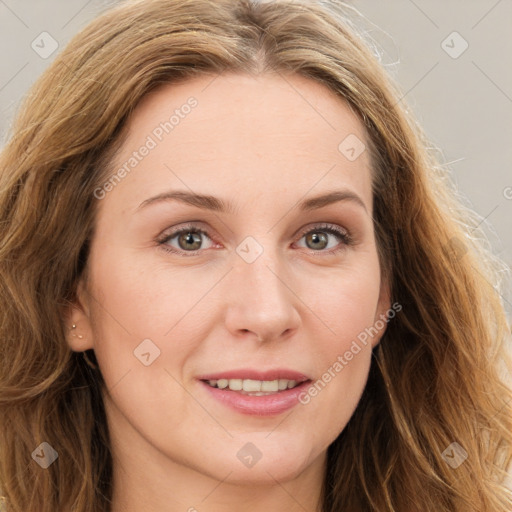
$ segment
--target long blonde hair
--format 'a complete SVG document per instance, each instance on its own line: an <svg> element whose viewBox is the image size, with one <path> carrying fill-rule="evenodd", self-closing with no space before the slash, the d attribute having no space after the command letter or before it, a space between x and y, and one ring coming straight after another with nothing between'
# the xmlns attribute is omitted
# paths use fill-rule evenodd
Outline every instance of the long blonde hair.
<svg viewBox="0 0 512 512"><path fill-rule="evenodd" d="M110 510L112 466L109 436L102 400L102 381L66 343L62 309L73 300L78 279L87 270L88 244L93 235L96 204L93 194L112 170L109 164L131 112L145 94L162 83L175 83L206 73L296 73L320 82L350 104L364 124L371 145L375 228L381 266L391 285L393 299L402 306L373 353L368 381L358 407L344 430L329 448L321 511L363 511L510 512L512 497L504 482L512 457L512 389L506 379L512 369L509 325L500 293L504 291L505 266L491 253L476 216L463 203L421 129L406 110L400 92L369 47L348 20L346 8L336 2L285 0L262 2L247 0L145 0L120 4L97 18L72 40L33 86L17 117L11 137L0 157L0 486L10 512L106 512ZM58 461L42 471L30 455L44 441L58 452ZM456 454L461 464L449 464Z"/></svg>

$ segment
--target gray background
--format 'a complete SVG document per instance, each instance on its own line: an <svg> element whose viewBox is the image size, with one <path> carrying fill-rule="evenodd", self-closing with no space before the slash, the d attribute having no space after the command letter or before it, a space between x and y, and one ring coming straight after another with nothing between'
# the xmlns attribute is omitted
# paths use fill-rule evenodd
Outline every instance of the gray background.
<svg viewBox="0 0 512 512"><path fill-rule="evenodd" d="M512 58L512 39L511 34L512 0L391 0L387 1L353 0L351 4L362 14L355 21L377 45L384 65L402 90L407 102L435 146L440 149L458 187L470 205L482 218L482 224L497 254L512 267ZM2 65L0 71L0 135L3 142L11 120L20 101L29 87L69 39L115 0L0 0L0 48ZM47 58L42 58L30 45L45 30L59 43L59 48ZM512 299L507 299L507 308L511 311ZM467 43L467 49L457 56ZM453 35L454 30L462 36Z"/></svg>

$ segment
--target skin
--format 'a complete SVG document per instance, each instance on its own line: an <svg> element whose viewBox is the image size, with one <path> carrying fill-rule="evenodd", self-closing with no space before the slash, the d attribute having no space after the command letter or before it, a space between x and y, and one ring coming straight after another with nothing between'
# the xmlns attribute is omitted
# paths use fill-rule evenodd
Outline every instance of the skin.
<svg viewBox="0 0 512 512"><path fill-rule="evenodd" d="M114 511L276 511L320 510L318 505L326 464L326 450L344 428L356 408L368 377L372 351L386 329L382 328L307 405L299 404L281 414L266 417L246 415L227 408L209 396L196 376L236 368L288 368L302 372L316 382L358 336L390 308L388 284L382 283L372 220L372 193L368 150L351 162L337 148L349 133L366 140L362 124L349 107L320 83L298 76L226 74L196 78L180 85L163 85L142 99L130 120L128 137L111 168L114 173L164 120L193 95L199 104L118 184L98 202L98 216L89 259L89 279L79 283L77 302L69 312L68 323L78 325L68 343L75 352L93 348L108 389L104 395L114 458ZM208 211L176 201L162 201L137 209L148 198L176 189L212 195L236 203L236 214ZM209 234L200 236L195 255L187 256L187 242L175 237L166 244L182 254L167 253L155 239L192 220ZM347 199L310 212L299 212L297 202L328 191L347 189L360 197L365 207ZM151 339L161 354L147 367L133 355L143 339ZM235 250L250 235L264 250L253 263L248 263ZM261 451L261 460L247 468L236 454L249 441ZM351 245L316 227L327 222L349 231L355 242ZM327 239L316 241L300 232L311 230Z"/></svg>

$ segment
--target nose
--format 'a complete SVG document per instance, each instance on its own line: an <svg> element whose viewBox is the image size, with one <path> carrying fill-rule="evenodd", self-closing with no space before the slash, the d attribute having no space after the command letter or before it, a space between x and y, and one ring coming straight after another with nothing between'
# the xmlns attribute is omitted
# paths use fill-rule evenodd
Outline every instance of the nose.
<svg viewBox="0 0 512 512"><path fill-rule="evenodd" d="M288 337L297 330L300 323L300 315L298 309L300 300L293 288L293 279L283 262L274 254L266 249L254 262L250 263L237 256L234 259L234 266L225 285L226 299L225 325L234 338L250 337L263 342L281 339Z"/></svg>

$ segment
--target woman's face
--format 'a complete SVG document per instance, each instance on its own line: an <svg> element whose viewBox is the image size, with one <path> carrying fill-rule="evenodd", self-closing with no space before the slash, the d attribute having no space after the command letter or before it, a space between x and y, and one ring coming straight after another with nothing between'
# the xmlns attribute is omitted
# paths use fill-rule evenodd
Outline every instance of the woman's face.
<svg viewBox="0 0 512 512"><path fill-rule="evenodd" d="M298 76L263 75L257 78L231 73L160 87L141 101L130 120L128 136L111 169L115 178L96 191L98 214L89 260L89 281L79 286L79 301L71 316L83 338L70 338L73 350L93 348L106 384L105 403L115 457L126 465L132 461L164 469L179 466L220 480L230 474L229 481L284 481L324 463L326 449L342 431L355 410L367 379L372 351L386 328L367 334L389 308L387 287L382 285L373 226L369 152L365 150L363 126L346 104L318 83Z"/></svg>

